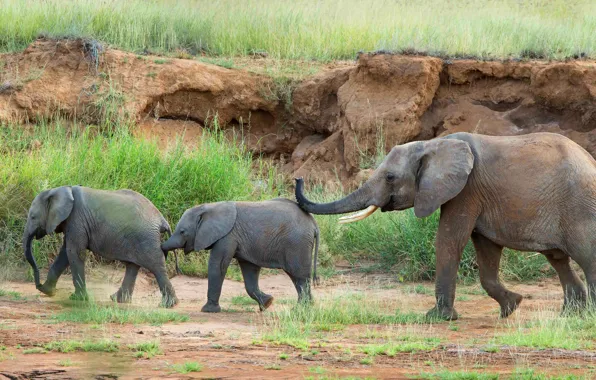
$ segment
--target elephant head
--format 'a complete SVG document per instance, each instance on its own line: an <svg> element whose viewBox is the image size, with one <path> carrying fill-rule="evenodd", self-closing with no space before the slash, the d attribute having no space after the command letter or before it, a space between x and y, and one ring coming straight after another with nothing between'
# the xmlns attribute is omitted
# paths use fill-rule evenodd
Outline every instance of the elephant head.
<svg viewBox="0 0 596 380"><path fill-rule="evenodd" d="M303 179L296 179L296 198L301 208L313 214L337 214L365 210L355 214L341 218L341 223L348 223L366 218L379 208L383 211L403 210L414 207L416 217L427 217L442 205L459 194L466 184L474 162L474 158L469 145L464 141L446 138L441 138L423 142L413 142L394 147L367 181L358 189L341 200L323 204L317 204L310 201L303 195Z"/></svg>
<svg viewBox="0 0 596 380"><path fill-rule="evenodd" d="M162 243L162 250L166 252L183 247L185 253L208 249L219 240L227 235L232 229L236 221L236 206L234 202L218 202L194 207L185 211L178 223L174 232L166 242Z"/></svg>
<svg viewBox="0 0 596 380"><path fill-rule="evenodd" d="M23 244L25 251L25 257L33 269L36 287L39 288L41 285L39 277L39 271L33 255L31 247L33 238L40 239L47 235L55 232L61 224L68 218L72 211L74 203L74 199L71 187L64 186L40 192L34 199L29 210L27 221L23 237Z"/></svg>

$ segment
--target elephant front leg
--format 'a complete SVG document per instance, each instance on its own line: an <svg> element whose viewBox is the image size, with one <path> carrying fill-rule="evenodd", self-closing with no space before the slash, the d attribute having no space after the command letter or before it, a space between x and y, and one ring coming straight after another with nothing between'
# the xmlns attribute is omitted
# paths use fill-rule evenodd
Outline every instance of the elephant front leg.
<svg viewBox="0 0 596 380"><path fill-rule="evenodd" d="M479 269L480 282L490 297L494 299L499 303L501 311L500 315L503 318L507 317L516 310L523 298L520 294L512 292L506 289L501 283L498 275L503 247L498 245L478 234L473 233L472 238L477 254L477 262Z"/></svg>
<svg viewBox="0 0 596 380"><path fill-rule="evenodd" d="M125 275L121 286L117 292L110 297L113 301L117 301L119 303L127 303L131 302L135 284L138 273L140 267L136 264L128 262L127 261Z"/></svg>
<svg viewBox="0 0 596 380"><path fill-rule="evenodd" d="M49 271L45 282L38 290L47 295L51 297L55 295L56 289L56 285L59 278L69 265L68 257L66 250L66 241L64 240L58 256L52 265Z"/></svg>
<svg viewBox="0 0 596 380"><path fill-rule="evenodd" d="M477 217L477 213L471 212L469 206L459 205L452 201L442 206L441 211L441 215L435 244L436 246L436 282L435 286L436 306L427 312L427 317L432 319L453 320L457 320L459 316L454 307L455 291L456 287L457 273L464 248L471 234Z"/></svg>
<svg viewBox="0 0 596 380"><path fill-rule="evenodd" d="M68 260L70 264L75 292L70 297L71 300L88 300L88 294L86 289L85 272L85 261L86 255L85 248L79 248L69 243L66 248Z"/></svg>
<svg viewBox="0 0 596 380"><path fill-rule="evenodd" d="M229 265L233 257L236 247L232 242L220 241L214 245L209 258L208 269L208 286L207 303L202 307L201 311L215 313L222 311L219 303L223 282Z"/></svg>

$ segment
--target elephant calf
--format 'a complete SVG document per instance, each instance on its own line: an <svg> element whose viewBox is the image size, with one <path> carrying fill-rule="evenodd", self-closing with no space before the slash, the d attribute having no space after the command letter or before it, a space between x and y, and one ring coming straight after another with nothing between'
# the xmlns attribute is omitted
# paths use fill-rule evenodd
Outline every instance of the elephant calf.
<svg viewBox="0 0 596 380"><path fill-rule="evenodd" d="M169 225L157 208L147 199L139 193L129 190L106 191L77 186L64 186L40 192L35 198L30 208L23 238L26 259L32 266L37 289L50 296L54 296L57 280L70 264L75 291L71 298L76 299L87 299L84 262L87 249L105 258L125 262L126 270L122 286L111 298L119 302L130 302L139 268L144 267L155 275L163 297L162 304L167 307L173 307L178 301L173 288L167 276L165 264L165 255L161 248L161 232L171 232ZM59 254L49 271L46 281L42 286L40 280L39 271L31 251L32 238L40 239L55 232L62 232L64 236L63 244Z"/></svg>
<svg viewBox="0 0 596 380"><path fill-rule="evenodd" d="M208 299L201 311L206 312L220 312L219 300L224 277L232 258L236 258L241 268L247 293L253 299L258 302L260 310L268 308L274 300L272 296L264 293L259 289L258 280L261 267L282 269L289 275L297 290L299 302L303 300L311 301L310 280L313 244L315 249L313 277L316 281L316 265L319 241L319 229L313 217L300 209L296 203L286 199L279 198L261 202L220 202L200 205L185 211L170 238L162 244L162 250L166 252L182 247L185 253L206 249L211 250L208 266Z"/></svg>

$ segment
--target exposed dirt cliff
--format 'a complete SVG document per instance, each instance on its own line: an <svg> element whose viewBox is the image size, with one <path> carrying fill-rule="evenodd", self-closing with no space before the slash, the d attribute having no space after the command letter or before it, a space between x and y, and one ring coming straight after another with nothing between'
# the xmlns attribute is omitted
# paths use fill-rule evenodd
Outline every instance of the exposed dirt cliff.
<svg viewBox="0 0 596 380"><path fill-rule="evenodd" d="M130 116L140 124L142 135L168 136L186 130L187 136L194 137L217 116L220 127L245 138L251 151L280 159L286 171L326 182L339 179L347 184L363 177L364 169L374 166L374 155L382 155L395 145L461 131L493 135L512 135L543 131L560 133L573 139L596 156L596 61L570 61L566 62L446 60L432 57L383 54L361 54L355 62L324 69L320 73L283 88L271 77L242 70L228 69L191 60L142 56L111 49L103 49L98 43L82 40L53 40L39 39L21 53L0 55L0 122L20 122L60 116L74 117L93 124L113 119L113 113Z"/></svg>

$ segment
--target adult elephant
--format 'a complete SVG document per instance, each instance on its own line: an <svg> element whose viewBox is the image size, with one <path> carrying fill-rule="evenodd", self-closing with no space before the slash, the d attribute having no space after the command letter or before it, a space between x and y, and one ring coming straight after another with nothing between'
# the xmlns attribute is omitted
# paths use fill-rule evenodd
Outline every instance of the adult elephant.
<svg viewBox="0 0 596 380"><path fill-rule="evenodd" d="M481 284L488 294L500 304L502 318L510 315L520 304L522 296L506 289L499 281L498 272L503 247L524 251L534 251L543 253L559 275L564 292L564 309L574 305L584 306L586 302L586 291L582 282L570 267L570 259L575 260L585 273L592 300L596 294L596 161L581 147L566 137L550 133L538 133L519 136L501 137L462 133L458 133L427 141L413 142L394 147L368 180L358 189L341 200L317 205L304 197L302 179L296 179L296 198L301 208L313 214L336 214L365 210L340 219L345 223L365 218L380 207L382 212L413 208L417 217L429 216L440 207L441 212L436 241L436 305L427 315L449 320L458 319L454 304L457 271L463 250L470 236L475 246Z"/></svg>
<svg viewBox="0 0 596 380"><path fill-rule="evenodd" d="M36 286L39 291L50 296L54 296L57 281L66 268L70 266L75 290L72 299L87 299L85 279L85 253L87 249L108 259L123 261L127 266L122 286L111 298L119 302L130 302L139 268L144 267L154 274L163 296L162 304L167 307L173 307L178 301L173 288L168 278L165 265L165 254L161 249L161 232L171 232L170 226L159 211L147 198L136 192L129 190L106 191L79 186L64 186L44 191L37 195L31 204L23 237L23 243L26 258L32 267ZM31 250L32 239L40 239L55 232L62 232L64 236L63 244L59 254L50 269L45 284L41 284L38 268Z"/></svg>

